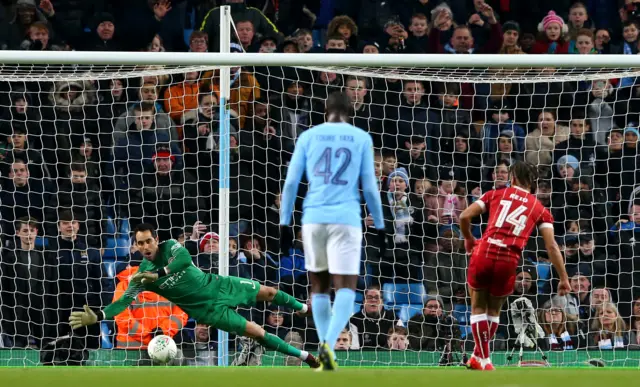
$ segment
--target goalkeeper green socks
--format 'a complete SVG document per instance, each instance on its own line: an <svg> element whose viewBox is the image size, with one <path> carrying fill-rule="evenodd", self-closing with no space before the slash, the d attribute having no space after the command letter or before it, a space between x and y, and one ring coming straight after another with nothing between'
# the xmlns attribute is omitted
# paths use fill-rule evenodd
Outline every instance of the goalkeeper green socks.
<svg viewBox="0 0 640 387"><path fill-rule="evenodd" d="M284 292L278 290L272 301L273 304L277 306L284 306L292 309L297 312L298 311L306 312L307 306L306 304L303 304L295 299L295 298Z"/></svg>
<svg viewBox="0 0 640 387"><path fill-rule="evenodd" d="M267 348L277 351L284 354L298 358L304 361L307 358L308 354L306 351L302 351L288 344L277 336L269 333L265 333L265 336L261 339L257 340L260 344Z"/></svg>

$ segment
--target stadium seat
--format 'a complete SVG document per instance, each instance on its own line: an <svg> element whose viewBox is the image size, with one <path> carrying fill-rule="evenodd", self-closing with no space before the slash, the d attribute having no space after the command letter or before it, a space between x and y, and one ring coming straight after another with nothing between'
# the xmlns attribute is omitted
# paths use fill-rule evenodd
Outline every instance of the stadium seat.
<svg viewBox="0 0 640 387"><path fill-rule="evenodd" d="M112 349L114 345L113 344L113 335L115 334L115 330L113 328L113 321L102 321L100 324L100 333L101 349Z"/></svg>
<svg viewBox="0 0 640 387"><path fill-rule="evenodd" d="M361 311L362 309L362 304L357 302L355 302L353 308L353 314L355 314Z"/></svg>
<svg viewBox="0 0 640 387"><path fill-rule="evenodd" d="M120 257L125 257L129 255L131 244L131 239L127 236L121 236L119 237L110 237L106 239L106 244L103 256L103 259L116 259Z"/></svg>
<svg viewBox="0 0 640 387"><path fill-rule="evenodd" d="M455 304L453 310L452 315L458 322L461 332L463 338L465 338L467 334L471 334L471 326L469 325L469 321L471 312L470 307L464 304Z"/></svg>
<svg viewBox="0 0 640 387"><path fill-rule="evenodd" d="M398 317L404 324L408 321L413 317L422 313L423 308L423 304L416 304L412 305L400 305L399 308Z"/></svg>
<svg viewBox="0 0 640 387"><path fill-rule="evenodd" d="M48 245L48 240L46 237L38 236L35 238L34 245L37 247L42 247L46 248Z"/></svg>
<svg viewBox="0 0 640 387"><path fill-rule="evenodd" d="M399 305L410 304L417 304L422 305L426 297L426 292L422 283L398 284L387 283L383 285L383 296L385 305L392 307L399 307Z"/></svg>
<svg viewBox="0 0 640 387"><path fill-rule="evenodd" d="M355 298L355 302L358 303L362 304L364 299L363 293L358 291L356 291Z"/></svg>
<svg viewBox="0 0 640 387"><path fill-rule="evenodd" d="M105 223L105 234L114 236L116 233L116 225L114 219L111 217L107 217Z"/></svg>

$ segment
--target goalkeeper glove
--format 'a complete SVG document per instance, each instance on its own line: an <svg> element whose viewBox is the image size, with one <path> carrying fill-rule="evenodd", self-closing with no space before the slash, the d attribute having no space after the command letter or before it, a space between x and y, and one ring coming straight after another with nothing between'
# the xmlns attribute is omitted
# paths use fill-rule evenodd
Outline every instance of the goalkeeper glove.
<svg viewBox="0 0 640 387"><path fill-rule="evenodd" d="M381 229L377 230L378 234L377 243L378 241L379 252L379 256L381 259L385 257L386 250L387 246L387 239L386 230L384 229Z"/></svg>
<svg viewBox="0 0 640 387"><path fill-rule="evenodd" d="M158 273L150 272L138 272L131 277L131 281L135 283L142 283L142 284L154 282L159 278L159 274Z"/></svg>
<svg viewBox="0 0 640 387"><path fill-rule="evenodd" d="M72 329L76 329L81 327L95 324L98 320L98 316L86 305L84 305L84 311L80 312L72 312L69 318L69 322Z"/></svg>

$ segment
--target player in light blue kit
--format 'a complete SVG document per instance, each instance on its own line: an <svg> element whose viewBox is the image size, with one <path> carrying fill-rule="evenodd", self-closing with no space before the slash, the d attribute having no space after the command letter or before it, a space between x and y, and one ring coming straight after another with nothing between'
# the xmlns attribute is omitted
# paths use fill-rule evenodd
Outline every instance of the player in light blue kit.
<svg viewBox="0 0 640 387"><path fill-rule="evenodd" d="M375 226L378 231L380 254L384 254L386 246L381 200L375 175L372 139L368 133L348 123L351 106L348 97L342 93L333 93L328 98L326 104L327 123L316 126L302 133L299 137L291 160L282 194L280 221L280 226L289 226L299 185L304 171L309 183L309 188L303 204L302 229L306 268L311 274L313 316L321 344L320 359L324 370L334 370L337 366L333 351L340 333L346 326L352 314L357 280L360 273L360 262L362 247L362 219L359 188L361 184L368 208L373 217ZM332 312L330 294L331 280L337 290Z"/></svg>

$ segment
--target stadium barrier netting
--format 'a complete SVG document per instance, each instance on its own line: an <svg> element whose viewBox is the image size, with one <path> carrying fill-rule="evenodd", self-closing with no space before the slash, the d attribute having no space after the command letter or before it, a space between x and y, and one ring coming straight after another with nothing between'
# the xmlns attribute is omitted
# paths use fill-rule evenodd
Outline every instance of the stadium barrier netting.
<svg viewBox="0 0 640 387"><path fill-rule="evenodd" d="M572 295L556 297L556 277L539 237L532 237L523 255L513 295L509 297L494 346L501 360L521 345L513 321L514 312L535 318L544 333L534 341L554 365L574 365L598 358L611 365L638 366L640 302L640 260L634 232L640 224L638 133L640 112L634 67L600 67L481 66L490 59L479 55L478 67L357 66L358 54L336 67L305 59L297 66L268 66L272 54L232 54L223 65L246 56L248 65L232 67L229 102L230 155L229 241L219 238L219 130L220 70L197 59L193 65L3 65L0 75L0 205L2 241L0 260L0 365L29 365L43 362L42 356L68 357L59 361L87 364L149 364L142 349L156 333L170 334L181 347L181 364L216 365L216 328L199 325L175 305L151 293L141 293L130 308L114 320L72 333L66 322L70 312L84 306L103 307L121 295L141 258L132 241L132 230L143 221L158 226L160 240L176 238L191 252L195 265L207 272L218 273L220 244L229 243L229 274L250 278L285 291L304 301L310 296L300 232L300 212L306 184L302 183L290 236L294 248L281 253L279 221L280 190L298 134L324 121L324 102L330 93L344 90L354 105L353 124L372 134L389 248L386 257L378 256L370 219L363 205L362 269L354 315L339 342L341 358L349 365L457 365L473 347L469 324L470 308L466 284L467 259L457 223L461 211L488 190L506 185L509 164L523 159L539 167L538 196L555 217L555 231L571 277ZM312 318L303 319L266 304L240 310L243 316L264 325L268 331L310 351L318 347ZM298 363L258 351L251 364L278 365ZM231 335L229 342L231 353L242 353L244 343ZM512 303L523 296L531 306L513 311ZM536 362L542 357L530 347L524 357ZM485 219L474 224L474 234L479 238Z"/></svg>

